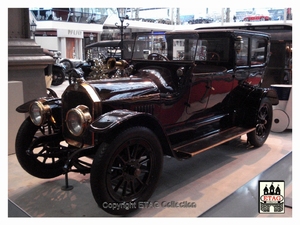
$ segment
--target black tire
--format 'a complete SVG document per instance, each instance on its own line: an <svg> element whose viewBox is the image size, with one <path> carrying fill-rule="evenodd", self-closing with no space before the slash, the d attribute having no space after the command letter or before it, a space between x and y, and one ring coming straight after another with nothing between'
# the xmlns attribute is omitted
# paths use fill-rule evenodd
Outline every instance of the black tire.
<svg viewBox="0 0 300 225"><path fill-rule="evenodd" d="M257 120L256 129L253 131L247 134L248 142L255 147L259 147L262 146L268 137L271 130L273 113L272 105L268 98L265 98L261 101L259 109L257 113Z"/></svg>
<svg viewBox="0 0 300 225"><path fill-rule="evenodd" d="M29 117L21 124L16 137L15 148L17 158L20 164L24 170L33 176L40 178L51 178L56 177L63 174L63 167L66 160L66 154L62 152L60 148L59 141L53 139L51 142L40 144L34 147L33 151L28 154L27 150L29 149L33 142L38 137L46 135L47 132L49 132L48 128L42 129L32 123Z"/></svg>
<svg viewBox="0 0 300 225"><path fill-rule="evenodd" d="M77 82L77 78L84 78L83 75L84 77L84 73L81 68L76 68L78 69L73 69L69 71L68 71L67 75L68 73L68 78L69 84L72 84Z"/></svg>
<svg viewBox="0 0 300 225"><path fill-rule="evenodd" d="M74 76L74 72L70 72L68 75L68 80L70 85L74 83L76 83L77 77L76 73Z"/></svg>
<svg viewBox="0 0 300 225"><path fill-rule="evenodd" d="M59 98L58 97L58 96L54 90L50 88L47 88L47 97Z"/></svg>
<svg viewBox="0 0 300 225"><path fill-rule="evenodd" d="M67 71L73 68L74 67L72 62L68 59L64 59L59 62L65 66L65 70Z"/></svg>
<svg viewBox="0 0 300 225"><path fill-rule="evenodd" d="M121 132L114 140L109 143L104 143L100 145L93 161L90 177L90 182L93 195L100 208L109 213L115 215L124 215L129 213L138 209L138 202L148 200L156 188L161 173L163 162L163 156L161 146L157 137L152 131L144 127L133 127ZM119 208L113 208L112 204L119 206Z"/></svg>
<svg viewBox="0 0 300 225"><path fill-rule="evenodd" d="M52 71L52 81L51 85L56 86L61 85L65 80L65 74L62 68L56 68L54 67Z"/></svg>

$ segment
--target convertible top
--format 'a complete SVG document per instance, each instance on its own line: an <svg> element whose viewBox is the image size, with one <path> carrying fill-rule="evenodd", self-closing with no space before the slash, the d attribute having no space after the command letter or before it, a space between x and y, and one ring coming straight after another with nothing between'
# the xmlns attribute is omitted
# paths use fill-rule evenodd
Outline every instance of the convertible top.
<svg viewBox="0 0 300 225"><path fill-rule="evenodd" d="M86 49L96 47L120 47L121 40L103 40L105 41L101 41L90 44L86 46Z"/></svg>

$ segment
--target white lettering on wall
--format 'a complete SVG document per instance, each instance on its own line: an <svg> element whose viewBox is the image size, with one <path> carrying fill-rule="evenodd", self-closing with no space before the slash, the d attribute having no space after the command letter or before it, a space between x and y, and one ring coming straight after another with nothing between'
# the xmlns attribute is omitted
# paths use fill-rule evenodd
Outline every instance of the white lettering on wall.
<svg viewBox="0 0 300 225"><path fill-rule="evenodd" d="M57 36L59 37L63 37L78 38L83 38L83 31L81 30L64 29L61 29L57 30Z"/></svg>
<svg viewBox="0 0 300 225"><path fill-rule="evenodd" d="M81 35L82 31L74 30L68 30L68 34L73 35L77 35L75 36L80 35Z"/></svg>

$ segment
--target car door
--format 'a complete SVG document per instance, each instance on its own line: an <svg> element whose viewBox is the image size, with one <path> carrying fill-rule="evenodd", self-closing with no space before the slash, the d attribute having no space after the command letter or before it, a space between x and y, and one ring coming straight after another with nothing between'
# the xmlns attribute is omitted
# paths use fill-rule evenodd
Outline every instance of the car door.
<svg viewBox="0 0 300 225"><path fill-rule="evenodd" d="M223 35L223 37L213 38L207 40L207 47L208 57L206 62L210 64L209 66L211 71L210 80L207 85L207 87L209 90L209 94L207 97L207 103L206 108L208 110L216 105L221 102L222 102L226 95L232 90L234 78L233 77L233 71L228 67L222 65L228 65L231 57L232 51L230 49L231 44L230 37Z"/></svg>
<svg viewBox="0 0 300 225"><path fill-rule="evenodd" d="M247 35L241 35L242 39L243 39L243 43L242 47L240 51L236 53L236 62L235 77L234 86L238 85L239 82L243 81L247 81L247 82L257 86L261 84L265 69L268 59L269 46L269 42L267 37L261 36L262 37Z"/></svg>

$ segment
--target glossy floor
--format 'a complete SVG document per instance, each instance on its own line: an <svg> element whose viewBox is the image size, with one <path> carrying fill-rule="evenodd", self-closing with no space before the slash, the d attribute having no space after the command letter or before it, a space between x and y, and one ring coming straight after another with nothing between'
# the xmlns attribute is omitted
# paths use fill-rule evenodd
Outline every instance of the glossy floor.
<svg viewBox="0 0 300 225"><path fill-rule="evenodd" d="M148 203L158 204L158 207L152 207L141 209L128 216L137 217L197 217L213 207L232 194L290 153L292 149L291 142L291 132L287 131L282 133L271 134L268 140L264 146L258 149L254 149L250 150L245 148L245 143L243 139L234 143L220 146L205 152L191 159L183 161L178 161L172 158L165 157L163 172L157 188ZM89 183L89 175L84 175L72 173L69 174L69 182L74 188L68 192L61 189L65 184L65 177L61 176L51 179L46 180L35 178L28 174L21 168L16 159L15 154L8 155L8 198L32 217L112 217L100 209L95 202L92 195ZM285 214L273 215L270 214L266 215L252 214L253 210L257 212L258 202L246 206L252 208L249 213L245 212L241 215L246 216L263 217L267 216L288 217L292 216L292 209L287 208ZM278 175L275 175L275 180L284 180L291 177L292 171L292 164L287 171L278 170ZM291 200L292 188L291 183L286 183L286 194ZM176 202L185 204L183 207L174 207ZM228 216L232 216L232 208L228 208ZM186 204L192 204L194 206L189 208ZM241 200L239 204L243 204Z"/></svg>

